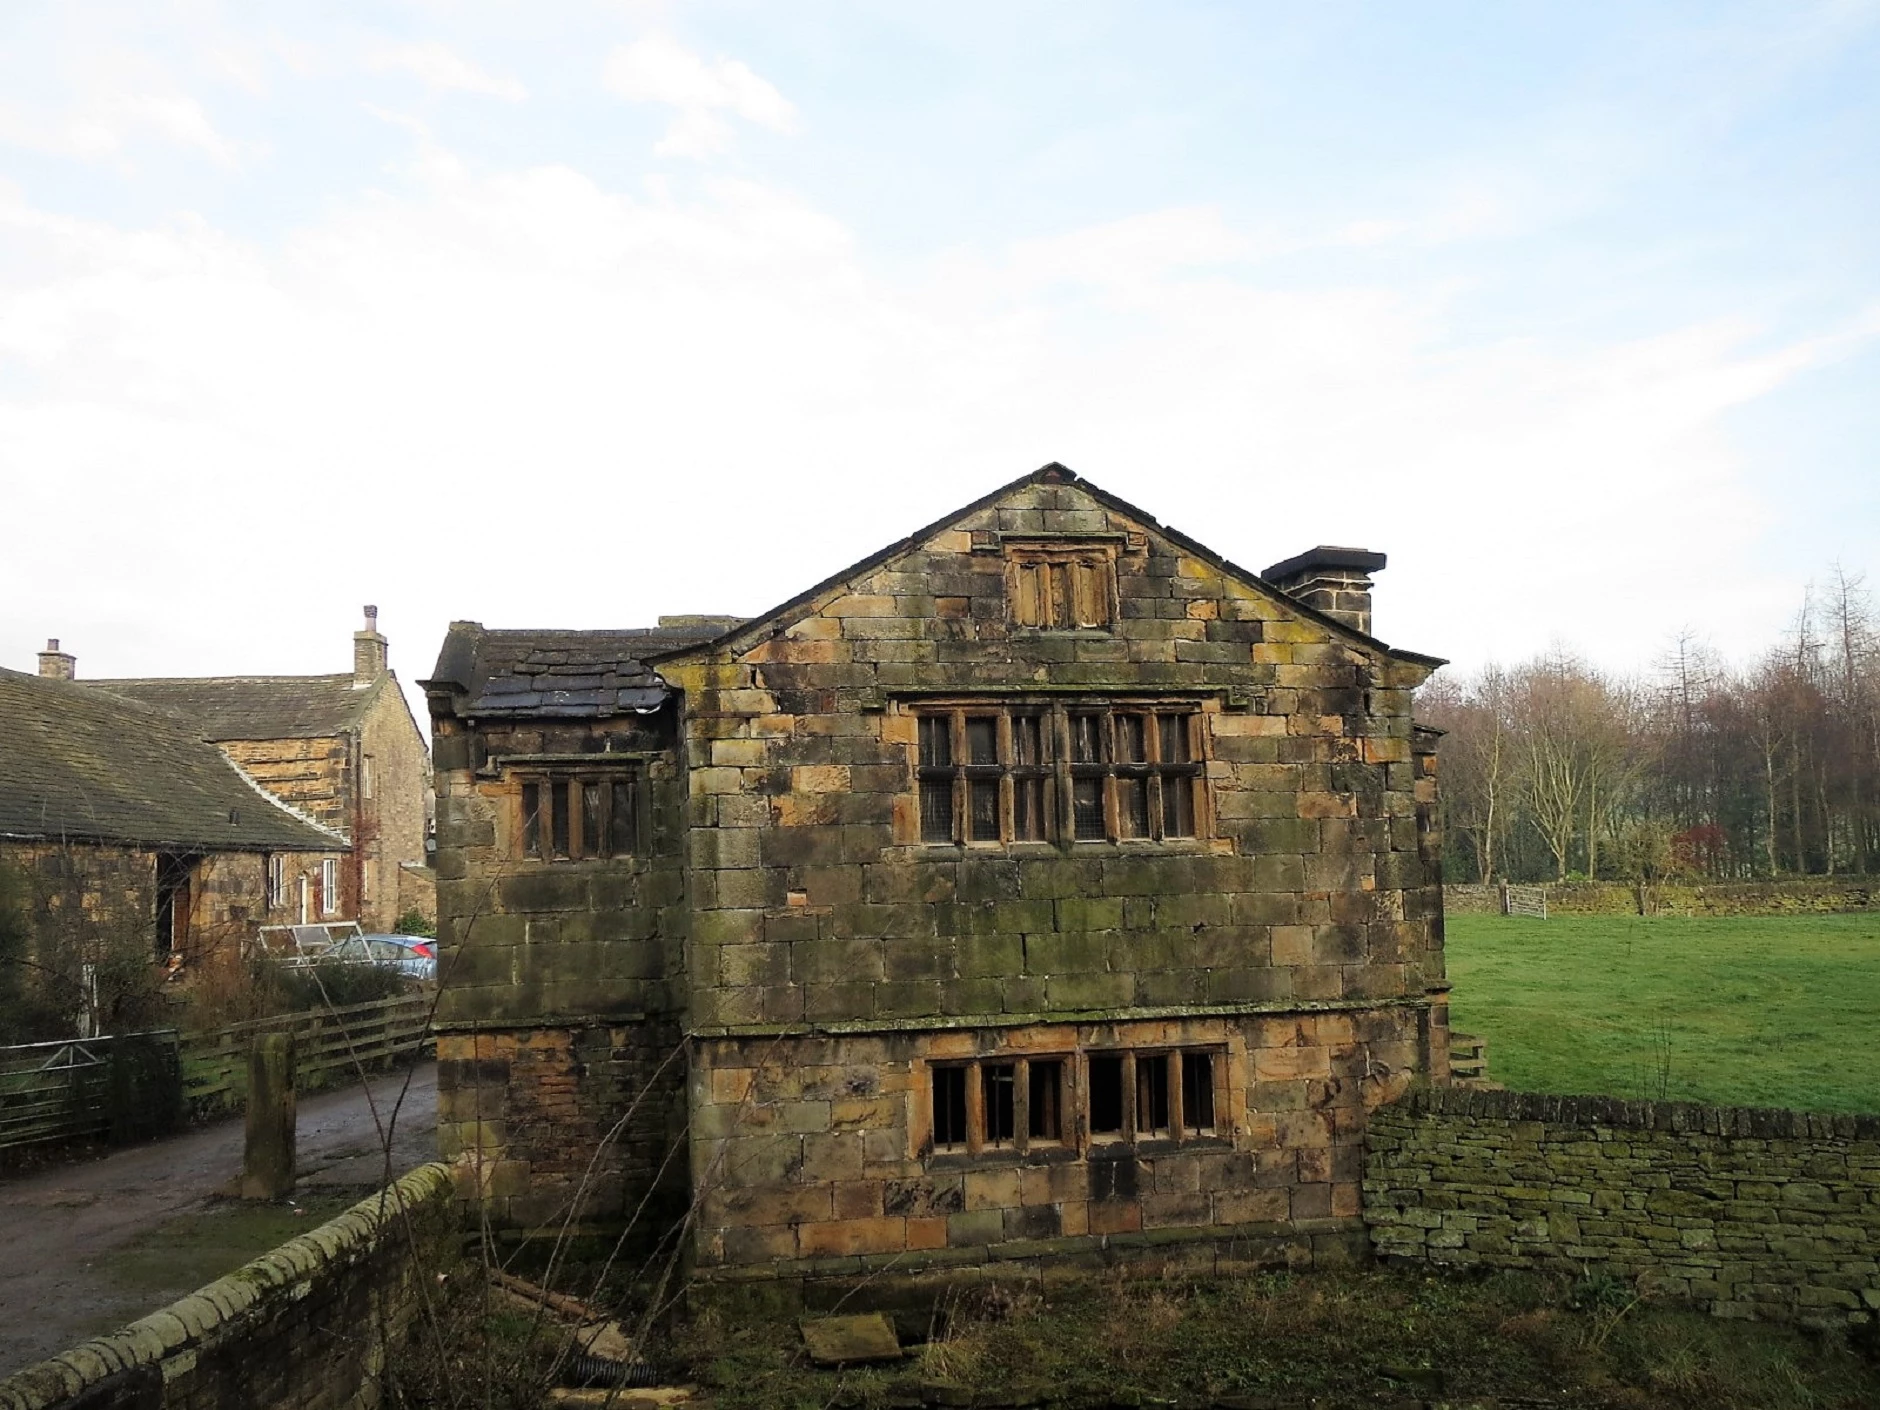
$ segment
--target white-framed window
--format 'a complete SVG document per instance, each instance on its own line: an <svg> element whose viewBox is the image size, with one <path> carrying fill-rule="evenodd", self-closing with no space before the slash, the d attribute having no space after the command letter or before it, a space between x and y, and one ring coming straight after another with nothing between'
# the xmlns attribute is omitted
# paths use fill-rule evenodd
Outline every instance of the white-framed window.
<svg viewBox="0 0 1880 1410"><path fill-rule="evenodd" d="M270 910L279 909L286 905L287 897L286 873L284 858L279 854L270 854L266 860L266 883L267 905Z"/></svg>
<svg viewBox="0 0 1880 1410"><path fill-rule="evenodd" d="M339 869L337 860L332 858L322 860L320 876L320 907L323 916L334 916L340 911L339 878Z"/></svg>

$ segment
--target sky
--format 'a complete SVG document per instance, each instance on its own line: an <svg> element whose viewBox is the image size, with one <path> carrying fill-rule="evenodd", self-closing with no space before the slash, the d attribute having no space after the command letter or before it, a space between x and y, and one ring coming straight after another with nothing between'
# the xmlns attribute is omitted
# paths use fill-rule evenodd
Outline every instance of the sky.
<svg viewBox="0 0 1880 1410"><path fill-rule="evenodd" d="M514 627L647 626L661 613L755 613L1014 477L1054 459L1254 570L1322 542L1388 552L1374 597L1377 635L1468 669L1566 646L1615 671L1648 670L1680 631L1747 662L1837 573L1880 580L1880 0L1213 3L532 3L9 0L0 10L0 664L25 670L56 635L86 676L346 671L362 602L374 602L405 682L426 676L451 619Z"/></svg>

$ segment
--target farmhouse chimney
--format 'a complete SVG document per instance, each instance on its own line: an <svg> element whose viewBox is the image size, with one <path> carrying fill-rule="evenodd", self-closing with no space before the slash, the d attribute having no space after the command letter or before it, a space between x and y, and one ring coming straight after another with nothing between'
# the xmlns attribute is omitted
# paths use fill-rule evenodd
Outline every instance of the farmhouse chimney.
<svg viewBox="0 0 1880 1410"><path fill-rule="evenodd" d="M46 649L38 654L38 674L44 678L63 680L75 680L76 657L61 650L59 640L54 638L48 640Z"/></svg>
<svg viewBox="0 0 1880 1410"><path fill-rule="evenodd" d="M354 686L361 687L369 685L386 671L388 656L388 640L377 631L377 606L367 604L364 608L365 621L363 630L354 633Z"/></svg>
<svg viewBox="0 0 1880 1410"><path fill-rule="evenodd" d="M1261 575L1265 580L1306 605L1367 635L1371 632L1371 573L1384 569L1387 555L1357 548L1321 545L1269 567Z"/></svg>

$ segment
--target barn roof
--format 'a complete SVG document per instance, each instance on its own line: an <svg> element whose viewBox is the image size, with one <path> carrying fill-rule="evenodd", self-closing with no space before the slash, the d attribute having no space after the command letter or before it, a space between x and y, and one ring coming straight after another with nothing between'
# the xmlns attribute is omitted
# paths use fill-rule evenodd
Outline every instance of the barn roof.
<svg viewBox="0 0 1880 1410"><path fill-rule="evenodd" d="M208 851L333 851L345 848L346 839L291 810L260 789L218 749L177 716L84 683L48 679L0 668L0 836L113 842Z"/></svg>
<svg viewBox="0 0 1880 1410"><path fill-rule="evenodd" d="M334 675L116 679L86 680L85 685L171 712L187 722L205 738L214 741L325 737L339 735L356 725L377 693L379 682L356 686L353 674Z"/></svg>

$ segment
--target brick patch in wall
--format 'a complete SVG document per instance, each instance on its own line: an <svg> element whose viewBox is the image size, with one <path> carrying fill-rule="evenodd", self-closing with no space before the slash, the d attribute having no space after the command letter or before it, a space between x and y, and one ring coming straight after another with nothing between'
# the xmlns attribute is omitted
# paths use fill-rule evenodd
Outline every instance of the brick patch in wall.
<svg viewBox="0 0 1880 1410"><path fill-rule="evenodd" d="M1719 1316L1838 1326L1870 1324L1880 1312L1880 1116L1713 1107L1696 1104L1449 1089L1420 1091L1372 1113L1366 1139L1364 1217L1379 1257L1452 1265L1608 1273L1634 1281L1642 1292L1689 1301Z"/></svg>

